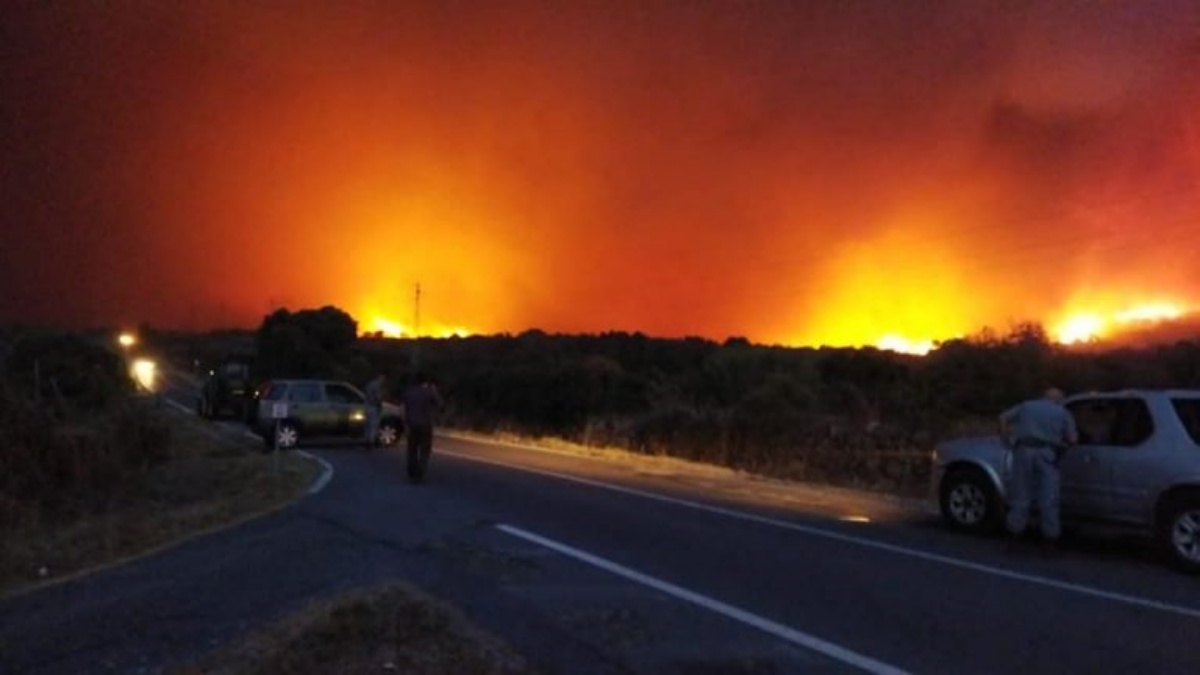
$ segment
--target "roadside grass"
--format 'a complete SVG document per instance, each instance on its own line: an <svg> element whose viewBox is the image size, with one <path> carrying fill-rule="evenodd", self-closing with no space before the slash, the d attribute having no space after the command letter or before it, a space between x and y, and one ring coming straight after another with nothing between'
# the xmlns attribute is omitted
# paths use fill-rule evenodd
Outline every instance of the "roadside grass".
<svg viewBox="0 0 1200 675"><path fill-rule="evenodd" d="M177 671L175 675L307 675L385 673L389 672L420 675L530 675L536 672L523 657L497 638L476 627L457 610L406 584L393 584L371 589L358 590L315 603L242 641Z"/></svg>
<svg viewBox="0 0 1200 675"><path fill-rule="evenodd" d="M531 436L507 431L485 432L448 428L445 432L452 437L472 438L524 445L562 453L619 461L629 466L650 467L665 469L687 467L688 472L720 476L737 475L831 488L861 491L886 496L913 499L925 499L928 488L930 465L929 451L816 448L797 454L788 460L765 463L752 467L736 467L712 459L691 457L662 451L649 453L612 445L584 444L550 436Z"/></svg>
<svg viewBox="0 0 1200 675"><path fill-rule="evenodd" d="M32 506L32 514L4 534L4 544L0 548L0 595L146 553L202 532L240 521L289 503L305 492L321 470L315 462L290 452L281 455L276 475L272 457L257 451L248 441L223 436L209 423L164 405L149 410L170 429L164 460L146 469L137 482L124 485L110 507L82 509L66 517L39 517Z"/></svg>

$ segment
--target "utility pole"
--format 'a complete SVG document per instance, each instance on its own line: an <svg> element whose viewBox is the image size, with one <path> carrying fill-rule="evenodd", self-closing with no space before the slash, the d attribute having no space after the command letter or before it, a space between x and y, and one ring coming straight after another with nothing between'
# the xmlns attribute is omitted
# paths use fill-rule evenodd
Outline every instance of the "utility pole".
<svg viewBox="0 0 1200 675"><path fill-rule="evenodd" d="M420 313L421 287L419 282L416 282L415 288L413 334L413 355L412 359L413 363L414 376L419 369L420 355L419 350L420 342Z"/></svg>
<svg viewBox="0 0 1200 675"><path fill-rule="evenodd" d="M418 281L415 286L414 318L414 335L419 337L420 331L420 311L421 289L420 283Z"/></svg>

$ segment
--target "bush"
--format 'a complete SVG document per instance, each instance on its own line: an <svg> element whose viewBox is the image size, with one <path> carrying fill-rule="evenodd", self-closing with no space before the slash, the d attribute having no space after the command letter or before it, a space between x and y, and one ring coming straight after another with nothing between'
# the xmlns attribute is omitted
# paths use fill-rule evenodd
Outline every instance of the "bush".
<svg viewBox="0 0 1200 675"><path fill-rule="evenodd" d="M51 332L26 333L16 338L4 365L3 376L11 386L36 398L51 401L58 405L65 405L92 410L104 408L133 392L133 385L122 356L96 342L76 334Z"/></svg>
<svg viewBox="0 0 1200 675"><path fill-rule="evenodd" d="M99 411L79 408L64 414L57 408L37 403L16 393L11 386L0 386L0 473L0 529L30 526L45 519L56 520L83 514L103 512L137 496L144 487L144 478L151 469L166 460L170 451L170 429L158 411L145 400L127 398Z"/></svg>

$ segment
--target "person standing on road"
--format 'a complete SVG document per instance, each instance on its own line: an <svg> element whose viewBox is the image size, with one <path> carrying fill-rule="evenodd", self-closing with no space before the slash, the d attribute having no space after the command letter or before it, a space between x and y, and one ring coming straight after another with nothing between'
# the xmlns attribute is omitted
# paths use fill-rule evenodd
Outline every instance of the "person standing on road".
<svg viewBox="0 0 1200 675"><path fill-rule="evenodd" d="M423 477L432 449L434 419L443 402L440 393L428 373L422 372L416 376L416 382L405 390L402 401L407 431L407 466L409 478L416 482L420 481Z"/></svg>
<svg viewBox="0 0 1200 675"><path fill-rule="evenodd" d="M1040 399L1028 400L1009 409L1000 416L1001 434L1011 449L1011 482L1007 528L1011 541L1016 541L1027 529L1032 501L1035 496L1040 515L1040 527L1045 545L1049 548L1055 547L1061 534L1059 517L1060 479L1058 465L1063 453L1079 440L1075 420L1063 405L1063 392L1056 388L1049 388Z"/></svg>
<svg viewBox="0 0 1200 675"><path fill-rule="evenodd" d="M366 385L364 393L366 397L367 413L365 440L368 447L373 448L379 446L378 434L382 416L386 384L386 376L380 373Z"/></svg>

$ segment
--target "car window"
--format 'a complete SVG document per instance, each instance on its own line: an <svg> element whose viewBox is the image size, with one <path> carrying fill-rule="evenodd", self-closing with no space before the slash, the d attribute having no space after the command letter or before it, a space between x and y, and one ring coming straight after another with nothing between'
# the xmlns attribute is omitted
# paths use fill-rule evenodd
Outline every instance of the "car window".
<svg viewBox="0 0 1200 675"><path fill-rule="evenodd" d="M330 402L340 404L363 404L365 401L362 396L348 386L340 384L327 384L325 387L326 396Z"/></svg>
<svg viewBox="0 0 1200 675"><path fill-rule="evenodd" d="M1200 398L1176 398L1171 400L1175 411L1191 439L1195 443L1200 444Z"/></svg>
<svg viewBox="0 0 1200 675"><path fill-rule="evenodd" d="M290 385L287 397L288 402L301 403L314 403L323 401L321 386L317 383L298 383Z"/></svg>
<svg viewBox="0 0 1200 675"><path fill-rule="evenodd" d="M1131 447L1139 445L1149 438L1153 432L1153 422L1145 402L1138 398L1105 398L1072 402L1068 407L1075 419L1081 444Z"/></svg>
<svg viewBox="0 0 1200 675"><path fill-rule="evenodd" d="M261 400L274 401L278 401L283 400L287 392L288 386L281 384L273 383L267 385L261 396Z"/></svg>

